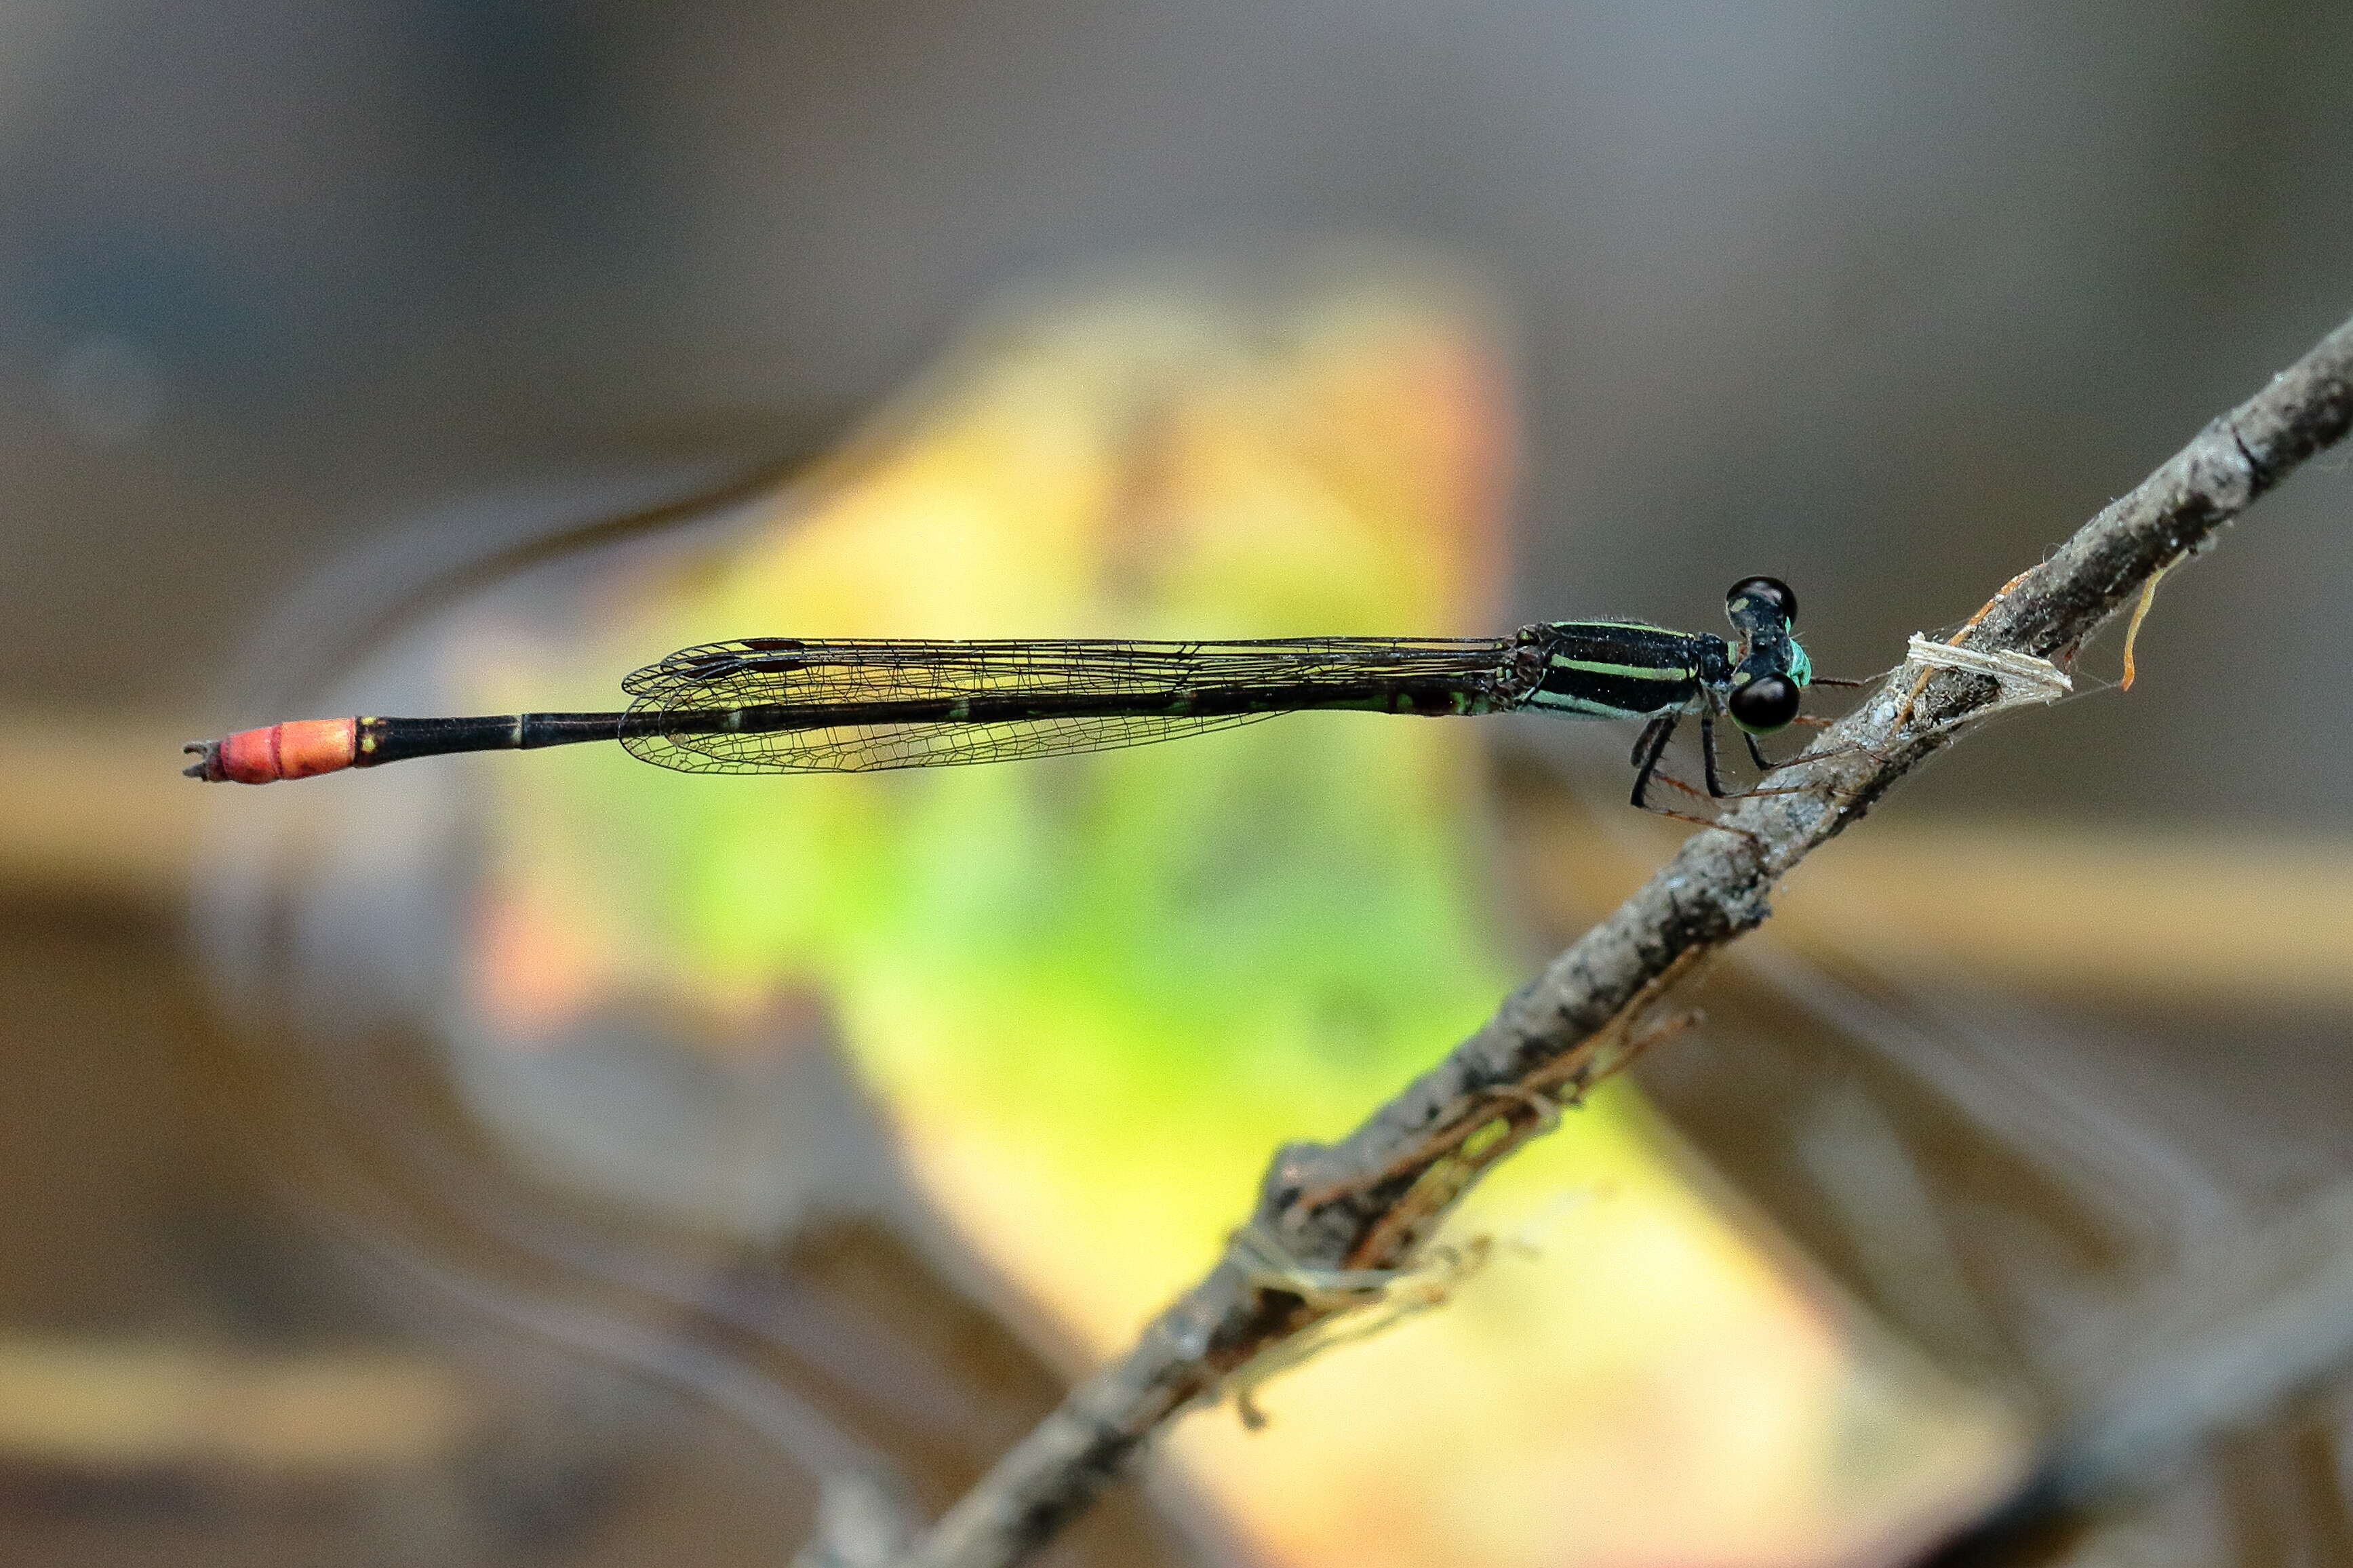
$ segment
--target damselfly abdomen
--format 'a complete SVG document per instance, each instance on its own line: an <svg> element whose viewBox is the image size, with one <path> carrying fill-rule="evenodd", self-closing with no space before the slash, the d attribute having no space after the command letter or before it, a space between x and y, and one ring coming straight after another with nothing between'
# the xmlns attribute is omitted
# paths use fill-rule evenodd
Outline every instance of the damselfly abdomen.
<svg viewBox="0 0 2353 1568"><path fill-rule="evenodd" d="M1794 634L1796 595L1776 578L1754 577L1735 585L1726 599L1736 640L1616 620L1535 623L1508 637L1482 639L1350 637L1184 642L1096 640L902 641L762 637L691 647L632 674L622 684L634 701L626 711L408 719L369 716L280 723L190 745L189 776L216 782L268 783L427 755L609 741L658 765L704 773L850 772L1015 760L1138 745L1307 710L1356 710L1443 717L1534 710L1577 720L1649 720L1633 752L1639 805L1675 724L1685 714L1699 718L1708 794L1718 795L1712 720L1728 714L1762 765L1753 740L1795 721L1811 665Z"/></svg>

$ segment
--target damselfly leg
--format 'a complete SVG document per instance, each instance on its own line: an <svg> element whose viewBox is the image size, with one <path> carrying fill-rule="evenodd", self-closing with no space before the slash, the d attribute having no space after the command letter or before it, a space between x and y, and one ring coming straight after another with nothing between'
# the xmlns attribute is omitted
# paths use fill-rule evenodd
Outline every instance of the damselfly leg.
<svg viewBox="0 0 2353 1568"><path fill-rule="evenodd" d="M1704 781L1710 800L1722 800L1726 795L1720 779L1714 721L1718 710L1719 699L1712 689L1703 687L1702 691L1704 704L1698 715Z"/></svg>
<svg viewBox="0 0 2353 1568"><path fill-rule="evenodd" d="M1703 827L1721 827L1756 841L1756 836L1746 830L1654 802L1648 797L1649 786L1655 779L1698 799L1709 799L1700 790L1660 769L1661 759L1683 713L1672 710L1652 716L1639 736L1630 760L1637 772L1630 803L1637 808ZM1715 791L1715 799L1725 798L1716 776L1710 714L1704 709L1701 713L1704 775Z"/></svg>
<svg viewBox="0 0 2353 1568"><path fill-rule="evenodd" d="M1679 715L1672 711L1657 715L1648 722L1639 735L1631 753L1630 763L1636 771L1630 803L1638 809L1650 809L1647 795L1648 787L1658 768L1663 751L1674 730Z"/></svg>
<svg viewBox="0 0 2353 1568"><path fill-rule="evenodd" d="M1714 723L1717 710L1715 695L1703 688L1703 704L1697 711L1704 792L1660 769L1664 752L1683 713L1679 709L1652 716L1638 738L1630 762L1637 771L1630 803L1640 809L1661 810L1647 799L1649 786L1654 779L1694 796L1713 802L1738 796L1724 788L1720 774Z"/></svg>

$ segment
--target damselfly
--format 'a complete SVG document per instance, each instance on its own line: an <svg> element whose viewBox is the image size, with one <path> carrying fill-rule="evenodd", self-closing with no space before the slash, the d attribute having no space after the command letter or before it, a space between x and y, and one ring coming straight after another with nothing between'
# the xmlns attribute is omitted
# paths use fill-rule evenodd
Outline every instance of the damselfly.
<svg viewBox="0 0 2353 1568"><path fill-rule="evenodd" d="M1725 607L1736 641L1617 619L1535 623L1507 637L1481 639L1346 637L1180 642L1096 640L826 640L762 637L691 647L636 672L622 683L634 700L627 711L408 719L368 716L280 723L185 747L199 757L185 773L205 781L261 784L429 755L612 741L643 760L692 773L851 772L1012 760L1127 747L1306 710L1361 710L1441 717L1533 710L1575 720L1648 720L1633 750L1633 804L1642 806L1669 739L1683 716L1698 718L1707 794L1721 797L1713 720L1728 714L1759 768L1770 768L1755 740L1796 721L1811 663L1794 634L1796 595L1778 579L1754 576L1733 586Z"/></svg>

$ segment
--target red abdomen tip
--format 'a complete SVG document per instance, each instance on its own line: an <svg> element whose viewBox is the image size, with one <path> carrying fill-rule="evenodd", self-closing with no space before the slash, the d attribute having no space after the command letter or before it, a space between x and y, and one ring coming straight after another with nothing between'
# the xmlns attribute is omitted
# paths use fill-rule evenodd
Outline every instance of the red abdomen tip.
<svg viewBox="0 0 2353 1568"><path fill-rule="evenodd" d="M290 721L237 732L205 748L200 775L209 780L259 784L333 772L353 766L356 754L357 720L348 717L332 720Z"/></svg>

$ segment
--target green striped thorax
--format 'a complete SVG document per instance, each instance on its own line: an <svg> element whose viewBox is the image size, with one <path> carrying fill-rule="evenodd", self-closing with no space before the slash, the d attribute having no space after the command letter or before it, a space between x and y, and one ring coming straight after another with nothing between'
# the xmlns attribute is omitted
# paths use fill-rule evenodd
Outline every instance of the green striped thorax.
<svg viewBox="0 0 2353 1568"><path fill-rule="evenodd" d="M1757 576L1739 583L1727 594L1726 615L1739 637L1734 645L1715 635L1683 633L1639 622L1608 620L1542 623L1521 629L1509 670L1517 707L1582 719L1614 720L1720 709L1751 734L1773 733L1794 721L1812 674L1810 659L1795 636L1796 596L1778 579Z"/></svg>

